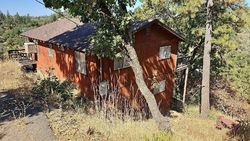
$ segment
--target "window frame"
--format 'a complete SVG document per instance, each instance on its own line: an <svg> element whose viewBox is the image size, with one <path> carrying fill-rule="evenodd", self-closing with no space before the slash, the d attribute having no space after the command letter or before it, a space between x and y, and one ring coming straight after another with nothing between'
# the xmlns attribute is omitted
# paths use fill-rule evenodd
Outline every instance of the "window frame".
<svg viewBox="0 0 250 141"><path fill-rule="evenodd" d="M160 82L154 84L153 89L153 94L155 95L163 92L166 91L166 80L163 80L159 81ZM161 85L164 84L163 86Z"/></svg>
<svg viewBox="0 0 250 141"><path fill-rule="evenodd" d="M108 81L105 80L105 81L102 81L99 83L99 85L98 85L99 94L100 96L105 96L108 95L109 85ZM103 92L105 90L105 92ZM103 91L102 90L103 90Z"/></svg>
<svg viewBox="0 0 250 141"><path fill-rule="evenodd" d="M113 68L114 70L118 70L128 68L130 67L129 62L129 57L128 56L124 56L120 58L117 58L113 59ZM118 63L122 63L117 65L119 66L117 68L116 66L117 62Z"/></svg>
<svg viewBox="0 0 250 141"><path fill-rule="evenodd" d="M87 68L86 55L85 53L78 51L74 51L75 66L75 68L76 72L86 75L87 75ZM83 55L82 57L79 55ZM84 60L81 60L82 59Z"/></svg>
<svg viewBox="0 0 250 141"><path fill-rule="evenodd" d="M172 49L171 45L164 45L166 46L161 46L159 49L159 60L163 60L171 58L171 53L172 55L171 51L171 47ZM167 48L169 53L167 57L166 54L163 58L162 51L165 51Z"/></svg>

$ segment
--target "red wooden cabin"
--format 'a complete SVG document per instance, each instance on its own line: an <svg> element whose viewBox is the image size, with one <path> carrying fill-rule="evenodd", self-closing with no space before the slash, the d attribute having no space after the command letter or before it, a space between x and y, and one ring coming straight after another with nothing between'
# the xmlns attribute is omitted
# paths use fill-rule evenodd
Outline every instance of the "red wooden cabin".
<svg viewBox="0 0 250 141"><path fill-rule="evenodd" d="M93 85L101 85L99 88L104 90L100 94L107 94L107 87L116 83L117 83L121 94L132 99L133 92L137 89L133 72L129 66L126 58L121 59L99 58L93 54L87 54L84 52L90 48L88 38L95 30L93 24L82 24L79 20L73 19L73 22L66 19L62 19L52 23L30 30L22 34L22 36L28 37L29 41L36 43L38 51L37 54L37 70L44 73L52 67L55 75L60 79L64 79L69 78L76 83L82 94L91 98L94 94L93 89ZM144 72L144 77L147 84L154 94L156 99L160 106L160 110L164 114L170 109L170 105L173 93L174 83L174 74L176 69L177 53L179 43L184 38L159 21L155 19L156 20L151 20L137 21L131 25L131 29L134 35L134 47Z"/></svg>

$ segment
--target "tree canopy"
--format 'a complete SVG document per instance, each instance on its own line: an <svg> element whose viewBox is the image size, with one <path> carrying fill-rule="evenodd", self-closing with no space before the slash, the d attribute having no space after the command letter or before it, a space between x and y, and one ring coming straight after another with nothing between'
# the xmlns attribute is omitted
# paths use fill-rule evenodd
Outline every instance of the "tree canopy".
<svg viewBox="0 0 250 141"><path fill-rule="evenodd" d="M213 26L212 37L211 64L211 73L212 77L223 76L229 80L235 90L241 90L238 94L247 93L250 87L247 75L250 73L245 70L249 67L249 61L247 61L249 45L247 41L250 33L245 31L250 24L250 16L249 7L246 5L244 0L226 0L224 1L214 0L212 26ZM151 18L157 18L171 27L185 35L185 42L180 47L180 52L185 54L191 57L190 61L191 77L194 80L202 78L196 74L197 71L202 72L202 64L206 19L206 1L202 0L179 1L173 0L168 1L162 0L151 0L151 4L144 0L142 7L135 10L136 18L140 19Z"/></svg>
<svg viewBox="0 0 250 141"><path fill-rule="evenodd" d="M87 1L77 0L54 0L52 1L48 0L44 0L46 7L51 7L56 9L63 8L67 9L74 16L79 16L83 22L86 22L94 24L96 28L96 32L91 38L91 50L98 56L106 56L115 58L121 56L120 54L126 55L129 59L129 63L134 73L136 83L141 93L144 97L147 102L148 106L153 117L157 123L160 130L169 130L170 128L168 118L163 116L160 112L154 96L146 84L144 80L142 68L140 65L136 52L133 46L133 37L132 33L130 29L130 24L134 21L133 16L135 12L127 10L128 6L133 6L136 1L134 0L115 0L101 1L91 0Z"/></svg>
<svg viewBox="0 0 250 141"><path fill-rule="evenodd" d="M66 11L66 8L73 16L77 16L81 18L82 22L95 24L96 28L96 33L92 36L91 40L93 48L92 49L97 55L102 56L117 57L123 48L124 44L129 41L127 34L128 30L128 26L132 19L132 11L127 10L128 5L132 7L135 4L136 0L121 0L99 1L91 0L87 2L84 2L80 0L72 0L74 1L62 0L64 1L58 0L52 1L48 0L44 0L46 7L52 7L56 9L63 7Z"/></svg>
<svg viewBox="0 0 250 141"><path fill-rule="evenodd" d="M22 46L24 42L24 38L20 36L21 33L30 29L55 21L58 17L58 15L54 14L55 15L48 16L32 17L28 15L24 16L20 16L17 12L14 16L10 15L7 11L7 14L5 14L0 11L0 43L3 43L3 50L6 51L9 49L15 49Z"/></svg>

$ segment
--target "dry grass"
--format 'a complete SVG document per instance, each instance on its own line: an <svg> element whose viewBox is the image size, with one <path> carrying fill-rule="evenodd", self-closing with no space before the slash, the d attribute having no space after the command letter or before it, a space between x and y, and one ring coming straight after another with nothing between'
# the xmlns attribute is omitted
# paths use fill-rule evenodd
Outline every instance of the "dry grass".
<svg viewBox="0 0 250 141"><path fill-rule="evenodd" d="M32 81L28 81L32 79L31 78L29 75L24 74L21 70L21 66L17 61L11 60L6 60L4 61L0 61L0 91L10 90L14 90L20 88L26 87L30 85L31 85Z"/></svg>
<svg viewBox="0 0 250 141"><path fill-rule="evenodd" d="M0 80L0 90L7 90L12 89L19 88L22 83L22 81L20 79L21 75L22 77L21 67L19 63L15 61L11 60L5 60L7 61L0 62L0 75L1 79Z"/></svg>
<svg viewBox="0 0 250 141"><path fill-rule="evenodd" d="M181 114L176 118L172 118L170 119L173 132L173 135L168 134L164 134L158 131L155 123L152 119L146 120L141 120L135 121L131 119L122 120L120 119L112 118L112 120L107 120L103 115L97 114L88 115L84 113L76 112L63 112L59 110L55 110L47 114L51 126L55 134L59 140L85 140L83 141L92 140L99 140L103 141L107 140L112 141L140 141L144 140L155 141L163 141L170 140L179 141L177 140L186 141L221 141L227 138L226 134L227 130L217 130L215 127L216 121L218 116L222 114L213 109L209 115L209 119L203 119L199 117L199 111L197 107L189 107L185 114ZM0 62L0 91L19 89L25 87L32 84L32 81L28 81L29 77L25 74L25 76L21 71L19 63L11 60L6 60L8 61Z"/></svg>
<svg viewBox="0 0 250 141"><path fill-rule="evenodd" d="M179 118L174 120L172 120L172 124L174 131L175 134L181 138L181 140L190 141L224 141L226 138L226 131L228 130L217 130L215 127L215 121L211 120L207 120L198 118L182 117Z"/></svg>
<svg viewBox="0 0 250 141"><path fill-rule="evenodd" d="M77 113L69 112L62 112L62 113L58 110L52 112L47 114L52 128L55 134L58 138L58 140L103 140L116 141L120 140L125 141L138 141L148 139L153 139L154 134L158 134L157 126L155 124L153 120L143 121L138 121L128 120L124 121L117 119L111 121L107 120L100 115L89 115Z"/></svg>
<svg viewBox="0 0 250 141"><path fill-rule="evenodd" d="M179 141L222 141L228 138L227 137L226 133L229 130L219 130L215 128L216 120L216 115L221 115L219 112L215 111L212 112L212 116L208 119L203 119L198 116L198 107L191 107L186 114L181 114L176 118L172 118L170 119L173 132L173 135L167 134L163 134L157 130L157 127L153 120L151 119L143 121L142 120L138 121L128 120L123 121L119 119L117 119L110 121L97 114L91 115L69 112L63 112L56 110L52 112L47 114L52 128L59 140L98 140L121 141L142 141L146 140L153 141L164 141L168 140Z"/></svg>
<svg viewBox="0 0 250 141"><path fill-rule="evenodd" d="M208 119L204 119L199 116L199 108L194 106L193 106L186 108L186 113L183 115L171 120L171 124L174 131L175 135L181 138L181 140L186 141L223 141L227 139L228 138L226 134L227 130L228 129L219 130L215 128L217 118L221 115L226 116L221 113L213 109L211 111Z"/></svg>

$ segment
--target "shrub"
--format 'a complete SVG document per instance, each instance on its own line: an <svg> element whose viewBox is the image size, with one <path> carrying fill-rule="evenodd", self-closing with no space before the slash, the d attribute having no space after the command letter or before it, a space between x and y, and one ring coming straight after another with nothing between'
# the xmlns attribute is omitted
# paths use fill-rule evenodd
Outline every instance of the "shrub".
<svg viewBox="0 0 250 141"><path fill-rule="evenodd" d="M249 141L250 139L250 121L248 120L240 120L238 125L235 126L230 132L231 137L235 137L233 138L240 141Z"/></svg>
<svg viewBox="0 0 250 141"><path fill-rule="evenodd" d="M91 102L88 98L88 97L80 95L81 96L76 96L78 97L74 98L74 107L78 109L83 110L83 112L89 113L88 112L90 111L88 110L92 108Z"/></svg>
<svg viewBox="0 0 250 141"><path fill-rule="evenodd" d="M52 106L56 106L62 108L64 107L62 106L69 106L72 101L72 97L74 89L76 88L74 84L70 81L69 80L65 80L61 82L57 77L53 76L50 77L46 78L38 82L37 83L33 88L32 90L37 99L41 100L43 105L44 103L46 107Z"/></svg>
<svg viewBox="0 0 250 141"><path fill-rule="evenodd" d="M231 132L231 135L236 139L240 141L249 141L250 139L250 107L247 112L247 117L245 119L241 120L239 120L239 124L234 127Z"/></svg>

